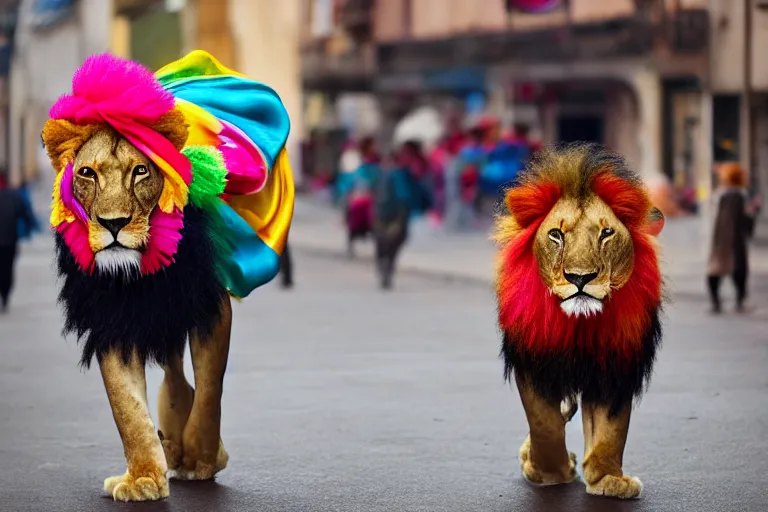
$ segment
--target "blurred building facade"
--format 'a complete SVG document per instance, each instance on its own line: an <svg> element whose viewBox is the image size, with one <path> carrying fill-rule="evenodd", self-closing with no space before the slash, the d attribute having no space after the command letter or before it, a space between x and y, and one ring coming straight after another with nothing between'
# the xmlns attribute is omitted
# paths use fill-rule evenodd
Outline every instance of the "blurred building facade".
<svg viewBox="0 0 768 512"><path fill-rule="evenodd" d="M307 27L324 26L325 32L305 30L304 84L309 92L325 91L327 101L362 90L373 92L380 115L378 130L390 134L394 123L415 106L430 104L441 110L466 108L469 100L482 93L486 108L509 122L528 123L545 143L592 139L622 153L650 181L664 174L681 189L698 190L700 199L708 195L713 161L740 159L752 169L755 184L768 192L768 117L764 107L768 90L768 63L755 49L768 47L768 0L540 0L540 9L528 12L514 5L538 3L495 0L385 0L373 3L350 0L307 0Z"/></svg>
<svg viewBox="0 0 768 512"><path fill-rule="evenodd" d="M40 141L40 132L50 107L60 95L70 90L72 74L88 55L109 51L117 55L139 61L154 70L194 49L206 49L225 64L272 86L280 94L292 119L292 133L288 143L293 165L298 169L301 165L299 145L302 135L300 54L299 50L300 0L282 0L278 3L266 0L21 0L18 4L14 52L11 60L8 127L11 135L6 158L12 181L16 183L35 177L40 172L51 172Z"/></svg>
<svg viewBox="0 0 768 512"><path fill-rule="evenodd" d="M8 129L10 116L10 89L9 76L14 37L18 16L18 1L10 0L0 0L0 180L8 180L8 149L10 145L8 140L10 133Z"/></svg>
<svg viewBox="0 0 768 512"><path fill-rule="evenodd" d="M39 170L49 168L42 147L40 134L48 109L59 96L71 88L71 78L74 71L89 54L102 52L109 49L110 21L110 4L101 0L75 0L41 1L22 0L18 5L14 42L9 73L9 109L6 125L8 132L8 149L6 156L11 182L18 183L33 178Z"/></svg>
<svg viewBox="0 0 768 512"><path fill-rule="evenodd" d="M303 107L307 133L311 141L312 155L304 169L307 174L318 176L332 175L338 162L340 151L349 134L356 137L381 134L379 101L374 89L376 47L373 30L376 4L373 0L302 0L302 37L301 41L302 59L301 68L303 88L305 93Z"/></svg>

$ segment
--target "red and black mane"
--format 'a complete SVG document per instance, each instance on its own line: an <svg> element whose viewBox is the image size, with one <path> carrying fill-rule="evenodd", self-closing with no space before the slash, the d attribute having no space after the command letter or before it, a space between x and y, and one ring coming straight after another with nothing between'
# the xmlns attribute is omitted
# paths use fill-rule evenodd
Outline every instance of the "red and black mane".
<svg viewBox="0 0 768 512"><path fill-rule="evenodd" d="M520 178L518 185L507 192L506 206L514 221L499 237L502 241L497 278L499 324L504 335L502 351L505 361L505 375L508 379L513 371L527 378L542 395L555 401L579 394L586 400L617 405L641 394L650 377L657 348L661 338L660 314L662 282L653 237L646 230L646 221L651 211L651 205L640 180L619 157L588 145L547 151L526 169ZM635 263L630 280L607 299L602 314L592 317L569 317L561 310L558 298L551 293L540 277L538 262L533 250L534 237L542 221L561 197L584 199L596 195L608 204L629 231L633 241Z"/></svg>

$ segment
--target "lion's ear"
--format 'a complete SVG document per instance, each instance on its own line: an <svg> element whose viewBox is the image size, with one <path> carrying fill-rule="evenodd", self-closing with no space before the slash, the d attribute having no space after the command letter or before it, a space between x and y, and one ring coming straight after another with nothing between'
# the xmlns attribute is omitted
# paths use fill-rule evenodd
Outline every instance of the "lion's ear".
<svg viewBox="0 0 768 512"><path fill-rule="evenodd" d="M99 125L90 125L80 126L65 120L55 119L49 119L45 124L42 131L42 136L43 142L52 165L57 172L64 168L68 163L74 159L77 152L99 127Z"/></svg>
<svg viewBox="0 0 768 512"><path fill-rule="evenodd" d="M649 234L653 236L658 236L661 232L665 224L665 218L662 212L657 208L653 207L649 213L646 219L646 229Z"/></svg>
<svg viewBox="0 0 768 512"><path fill-rule="evenodd" d="M509 214L513 217L520 228L525 228L537 220L545 217L562 195L560 189L556 184L554 183L525 184L509 189L506 195L505 202Z"/></svg>
<svg viewBox="0 0 768 512"><path fill-rule="evenodd" d="M183 113L175 108L162 116L158 120L152 127L156 131L172 142L176 149L180 151L186 143L188 136L188 126L185 120Z"/></svg>

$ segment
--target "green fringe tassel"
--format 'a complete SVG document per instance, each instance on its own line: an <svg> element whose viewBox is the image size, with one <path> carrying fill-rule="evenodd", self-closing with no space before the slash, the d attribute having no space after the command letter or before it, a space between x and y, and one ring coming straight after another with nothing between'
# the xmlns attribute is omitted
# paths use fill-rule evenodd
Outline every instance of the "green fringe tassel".
<svg viewBox="0 0 768 512"><path fill-rule="evenodd" d="M213 245L213 249L216 256L217 272L222 283L226 286L226 273L221 263L228 259L234 249L224 235L230 231L219 211L223 202L219 196L223 193L225 189L227 172L223 156L219 150L209 146L190 146L183 149L182 153L189 159L192 165L193 179L189 187L189 199L190 203L205 210L208 214L208 221L207 230Z"/></svg>
<svg viewBox="0 0 768 512"><path fill-rule="evenodd" d="M192 165L193 179L189 187L189 201L194 205L210 212L216 210L221 200L219 196L223 193L225 188L227 171L222 153L218 149L208 146L191 146L183 149L182 153L189 159Z"/></svg>

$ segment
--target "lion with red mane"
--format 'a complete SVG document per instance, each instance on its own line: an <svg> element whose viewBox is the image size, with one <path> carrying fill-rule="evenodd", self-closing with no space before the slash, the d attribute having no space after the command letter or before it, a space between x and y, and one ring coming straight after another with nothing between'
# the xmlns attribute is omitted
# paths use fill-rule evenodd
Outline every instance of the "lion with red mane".
<svg viewBox="0 0 768 512"><path fill-rule="evenodd" d="M665 217L652 205L642 183L621 158L591 145L577 145L544 151L521 175L517 185L507 191L505 200L506 212L497 218L495 238L500 247L496 282L506 379L515 378L529 424L529 435L520 449L521 472L528 481L542 485L569 483L577 478L575 455L566 451L565 426L577 410L577 398L581 398L585 445L583 473L588 493L623 498L638 498L643 488L639 479L623 475L622 464L633 399L641 395L648 383L661 337L659 316L662 302L662 284L655 239L663 227Z"/></svg>

